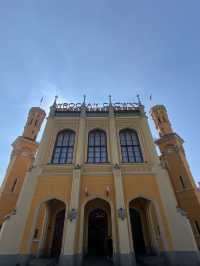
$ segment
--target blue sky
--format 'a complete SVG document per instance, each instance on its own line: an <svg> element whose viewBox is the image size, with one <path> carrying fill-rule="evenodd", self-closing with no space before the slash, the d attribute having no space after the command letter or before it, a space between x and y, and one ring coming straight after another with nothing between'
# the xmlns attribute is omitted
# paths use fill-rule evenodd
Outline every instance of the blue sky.
<svg viewBox="0 0 200 266"><path fill-rule="evenodd" d="M165 104L175 131L185 140L185 147L190 166L196 181L200 181L199 156L200 77L200 35L199 31L200 21L199 11L200 7L200 1L172 0L165 1L155 0L129 0L125 1L113 0L81 0L77 1L55 0L28 0L22 1L0 0L0 87L1 97L0 112L1 135L0 142L0 181L2 181L8 163L11 150L11 144L17 136L21 134L30 107L38 105L42 96L44 97L43 106L47 111L57 93L62 101L81 101L83 93L87 93L87 101L104 102L111 93L114 101L134 101L139 93L148 113L151 104ZM153 136L157 136L151 120L150 120ZM153 94L153 99L150 104L149 94Z"/></svg>

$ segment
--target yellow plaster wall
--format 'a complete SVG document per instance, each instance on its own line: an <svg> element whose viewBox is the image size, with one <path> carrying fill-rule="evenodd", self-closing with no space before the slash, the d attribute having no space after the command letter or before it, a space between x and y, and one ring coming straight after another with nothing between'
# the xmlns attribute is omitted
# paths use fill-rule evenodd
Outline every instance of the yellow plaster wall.
<svg viewBox="0 0 200 266"><path fill-rule="evenodd" d="M17 156L14 160L14 162L11 167L8 176L6 176L6 180L3 189L1 193L0 202L0 225L4 221L4 217L7 215L15 208L17 200L23 184L26 173L29 167L30 167L31 161L29 157L19 156ZM17 182L15 188L16 189L12 192L11 190L14 182L17 177Z"/></svg>
<svg viewBox="0 0 200 266"><path fill-rule="evenodd" d="M167 222L165 215L164 209L161 200L158 188L155 180L155 176L151 175L127 175L123 177L124 185L124 194L127 206L128 207L129 202L134 199L138 197L143 197L147 199L152 200L158 207L160 214L161 218L161 222L164 229L164 233L165 237L170 249L173 250L173 246L169 228Z"/></svg>
<svg viewBox="0 0 200 266"><path fill-rule="evenodd" d="M20 251L23 255L24 254L28 253L30 248L29 246L29 242L31 237L31 235L30 235L32 231L34 226L33 222L36 217L36 211L39 207L41 203L42 202L53 198L58 199L64 202L68 203L70 199L71 188L72 176L41 176L39 177L38 178L38 182L34 197L33 198L28 217L25 229L22 238Z"/></svg>
<svg viewBox="0 0 200 266"><path fill-rule="evenodd" d="M36 225L34 231L34 233L37 228L38 231L37 238L33 239L32 245L31 248L31 252L32 254L36 254L38 250L39 240L41 236L42 232L42 230L45 214L45 206L42 206L39 212L39 215L38 216Z"/></svg>
<svg viewBox="0 0 200 266"><path fill-rule="evenodd" d="M82 225L81 222L81 211L85 206L85 203L89 201L91 198L91 200L96 197L103 198L107 199L107 200L112 202L114 208L115 208L114 199L114 186L113 179L112 175L108 176L97 176L89 175L87 176L82 176L80 195L80 209L77 230L76 239L75 250L78 254L79 249L79 245L81 229L81 226L85 226L84 225L85 220ZM106 187L109 186L110 190L109 196L106 195ZM88 190L88 197L85 193L85 190L86 186Z"/></svg>

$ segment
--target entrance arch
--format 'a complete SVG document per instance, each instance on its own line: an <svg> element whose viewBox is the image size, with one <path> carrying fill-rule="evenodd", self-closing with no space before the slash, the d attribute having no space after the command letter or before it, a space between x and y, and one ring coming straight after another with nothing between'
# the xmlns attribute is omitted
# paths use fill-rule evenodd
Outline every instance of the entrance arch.
<svg viewBox="0 0 200 266"><path fill-rule="evenodd" d="M111 209L109 203L102 199L97 198L88 202L85 207L84 214L84 255L91 256L101 256L103 257L108 256L112 256L113 251L112 248L112 234L111 213Z"/></svg>
<svg viewBox="0 0 200 266"><path fill-rule="evenodd" d="M60 211L56 214L55 221L54 229L51 248L51 256L54 257L59 257L61 249L62 243L63 229L64 225L65 213L65 209Z"/></svg>
<svg viewBox="0 0 200 266"><path fill-rule="evenodd" d="M38 213L33 233L32 245L31 248L32 254L35 254L36 257L49 257L58 258L61 252L62 245L63 233L65 219L65 215L66 207L65 203L60 200L56 199L50 199L50 200L43 202L40 207Z"/></svg>
<svg viewBox="0 0 200 266"><path fill-rule="evenodd" d="M151 254L155 254L159 253L159 248L160 250L161 244L156 240L160 239L160 232L159 225L157 219L155 210L151 200L146 199L142 197L138 197L130 202L129 205L129 209L130 221L132 237L133 246L136 256Z"/></svg>
<svg viewBox="0 0 200 266"><path fill-rule="evenodd" d="M106 255L106 243L108 232L108 218L106 212L103 210L99 208L95 209L89 213L88 226L88 255L97 256L104 255L102 256Z"/></svg>

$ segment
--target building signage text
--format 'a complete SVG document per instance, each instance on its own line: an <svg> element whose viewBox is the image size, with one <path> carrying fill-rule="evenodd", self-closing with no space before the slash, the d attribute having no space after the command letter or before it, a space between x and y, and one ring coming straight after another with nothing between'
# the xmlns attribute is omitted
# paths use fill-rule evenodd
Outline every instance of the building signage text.
<svg viewBox="0 0 200 266"><path fill-rule="evenodd" d="M59 111L81 111L83 104L81 103L57 103L56 106L56 110ZM112 106L115 111L126 110L135 110L137 107L138 109L138 103L124 102L125 103L119 102L115 102L117 103L112 103ZM92 112L95 111L108 111L109 109L109 103L97 104L99 103L86 103L85 106L86 111Z"/></svg>

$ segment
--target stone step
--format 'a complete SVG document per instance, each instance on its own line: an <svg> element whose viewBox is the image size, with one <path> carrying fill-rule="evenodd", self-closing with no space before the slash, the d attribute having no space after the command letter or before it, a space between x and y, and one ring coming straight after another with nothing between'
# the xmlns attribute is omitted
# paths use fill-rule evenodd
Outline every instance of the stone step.
<svg viewBox="0 0 200 266"><path fill-rule="evenodd" d="M136 263L140 265L138 266L165 266L165 262L163 257L161 256L140 256L142 257L138 257L137 260L138 263Z"/></svg>
<svg viewBox="0 0 200 266"><path fill-rule="evenodd" d="M93 256L95 257L90 256L92 257L86 257L83 259L83 263L82 266L112 266L114 265L112 261L103 257Z"/></svg>
<svg viewBox="0 0 200 266"><path fill-rule="evenodd" d="M57 265L57 261L56 259L48 258L36 258L38 259L34 259L30 261L29 266L55 266Z"/></svg>

